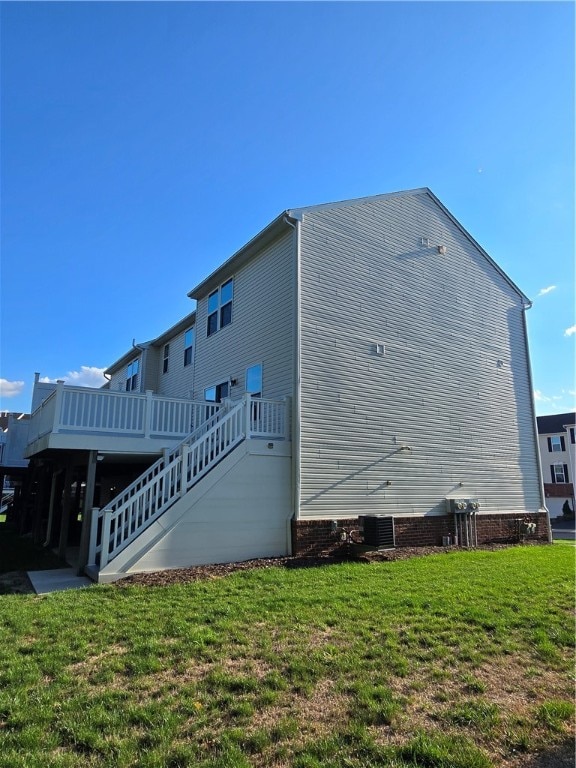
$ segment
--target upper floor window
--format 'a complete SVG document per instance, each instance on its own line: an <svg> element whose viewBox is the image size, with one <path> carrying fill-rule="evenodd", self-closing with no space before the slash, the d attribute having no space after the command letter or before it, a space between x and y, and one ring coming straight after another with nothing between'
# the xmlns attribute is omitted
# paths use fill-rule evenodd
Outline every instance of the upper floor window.
<svg viewBox="0 0 576 768"><path fill-rule="evenodd" d="M551 473L552 483L569 483L568 470L568 466L565 464L552 464L551 467Z"/></svg>
<svg viewBox="0 0 576 768"><path fill-rule="evenodd" d="M135 391L138 387L139 359L135 359L128 365L126 375L126 383L125 387L126 391Z"/></svg>
<svg viewBox="0 0 576 768"><path fill-rule="evenodd" d="M576 428L572 427L570 429L570 441L573 445L575 442L575 429Z"/></svg>
<svg viewBox="0 0 576 768"><path fill-rule="evenodd" d="M184 337L184 366L189 366L192 362L193 356L194 334L194 328L190 328L185 332Z"/></svg>
<svg viewBox="0 0 576 768"><path fill-rule="evenodd" d="M208 300L207 336L211 335L220 329L231 323L232 317L233 287L233 279L231 278L210 294Z"/></svg>
<svg viewBox="0 0 576 768"><path fill-rule="evenodd" d="M169 358L170 346L171 345L167 344L164 346L163 355L163 373L167 373L169 368Z"/></svg>
<svg viewBox="0 0 576 768"><path fill-rule="evenodd" d="M555 435L548 438L548 446L549 452L561 452L565 450L565 445L564 436Z"/></svg>
<svg viewBox="0 0 576 768"><path fill-rule="evenodd" d="M263 381L263 369L262 364L256 364L256 365L249 367L246 372L246 387L245 385L246 392L251 394L255 397L262 397Z"/></svg>

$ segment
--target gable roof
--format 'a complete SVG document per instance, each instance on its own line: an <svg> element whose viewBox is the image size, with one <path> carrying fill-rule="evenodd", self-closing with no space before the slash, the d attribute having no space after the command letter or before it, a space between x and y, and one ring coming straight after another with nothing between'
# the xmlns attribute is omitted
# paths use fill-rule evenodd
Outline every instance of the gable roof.
<svg viewBox="0 0 576 768"><path fill-rule="evenodd" d="M557 434L565 432L565 427L573 425L576 423L576 413L572 412L568 413L542 416L537 417L538 434Z"/></svg>
<svg viewBox="0 0 576 768"><path fill-rule="evenodd" d="M195 325L196 313L194 310L153 340L137 344L134 342L132 347L113 363L104 371L104 375L110 375L128 364L147 348L162 345L172 337L182 332Z"/></svg>
<svg viewBox="0 0 576 768"><path fill-rule="evenodd" d="M428 187L413 189L344 200L337 202L326 203L289 209L284 211L247 243L187 294L191 298L197 300L216 288L231 274L245 264L260 250L267 244L291 227L291 221L300 220L307 213L323 209L335 209L393 198L420 195L428 195L450 220L489 263L506 281L520 297L527 309L532 305L531 301L460 223L433 193Z"/></svg>

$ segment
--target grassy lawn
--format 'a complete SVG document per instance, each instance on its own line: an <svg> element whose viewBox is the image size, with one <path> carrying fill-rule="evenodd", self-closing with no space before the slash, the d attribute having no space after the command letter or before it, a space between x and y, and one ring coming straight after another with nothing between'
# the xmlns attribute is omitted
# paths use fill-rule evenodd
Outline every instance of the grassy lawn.
<svg viewBox="0 0 576 768"><path fill-rule="evenodd" d="M439 768L477 768L548 765L532 760L537 753L552 755L568 741L573 722L573 620L574 546L562 544L494 551L460 552L379 564L347 564L297 570L276 568L236 573L225 578L168 587L105 586L44 596L0 595L0 766L4 768L66 766L244 768L251 766L288 766L295 768L368 768L372 766Z"/></svg>

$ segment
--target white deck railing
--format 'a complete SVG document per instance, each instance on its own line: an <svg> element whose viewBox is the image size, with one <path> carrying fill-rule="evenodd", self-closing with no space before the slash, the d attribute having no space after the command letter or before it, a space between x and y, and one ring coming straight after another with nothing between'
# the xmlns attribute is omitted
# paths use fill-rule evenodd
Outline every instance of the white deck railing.
<svg viewBox="0 0 576 768"><path fill-rule="evenodd" d="M29 443L49 433L93 433L131 437L165 437L182 438L203 423L206 418L219 410L220 405L196 402L184 399L168 398L155 395L149 391L144 394L137 393L115 392L109 390L66 386L60 383L31 415L28 439Z"/></svg>
<svg viewBox="0 0 576 768"><path fill-rule="evenodd" d="M176 448L169 451L103 509L94 509L92 513L89 558L89 565L98 564L101 569L186 493L223 458L246 438L264 438L288 439L287 401L255 400L248 395L241 402L224 404L221 411L208 419Z"/></svg>

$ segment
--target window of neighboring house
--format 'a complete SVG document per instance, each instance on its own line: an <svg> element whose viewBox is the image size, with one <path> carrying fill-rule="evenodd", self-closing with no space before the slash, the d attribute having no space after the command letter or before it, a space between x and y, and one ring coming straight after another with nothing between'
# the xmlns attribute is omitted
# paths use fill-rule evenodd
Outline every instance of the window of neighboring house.
<svg viewBox="0 0 576 768"><path fill-rule="evenodd" d="M190 328L185 332L184 337L184 366L189 366L192 362L193 357L194 335L194 328Z"/></svg>
<svg viewBox="0 0 576 768"><path fill-rule="evenodd" d="M262 364L256 364L256 365L249 367L246 372L246 384L245 388L246 392L251 394L255 397L262 397L263 383L263 368Z"/></svg>
<svg viewBox="0 0 576 768"><path fill-rule="evenodd" d="M564 437L556 435L548 438L548 446L549 452L561 452L565 450L565 444Z"/></svg>
<svg viewBox="0 0 576 768"><path fill-rule="evenodd" d="M170 346L171 345L167 344L164 346L163 357L163 373L167 373L169 369L169 358Z"/></svg>
<svg viewBox="0 0 576 768"><path fill-rule="evenodd" d="M138 388L139 360L140 359L136 359L128 365L126 375L126 383L125 387L126 391L133 391Z"/></svg>
<svg viewBox="0 0 576 768"><path fill-rule="evenodd" d="M569 483L568 470L568 466L565 464L552 464L551 467L551 471L552 483Z"/></svg>
<svg viewBox="0 0 576 768"><path fill-rule="evenodd" d="M573 445L575 442L575 428L573 427L571 428L570 429L570 441Z"/></svg>
<svg viewBox="0 0 576 768"><path fill-rule="evenodd" d="M216 290L209 295L208 302L207 336L209 336L231 323L232 317L233 287L233 278L224 283Z"/></svg>
<svg viewBox="0 0 576 768"><path fill-rule="evenodd" d="M229 381L227 381L205 389L204 394L205 401L209 402L220 403L224 399L228 398L230 388Z"/></svg>

